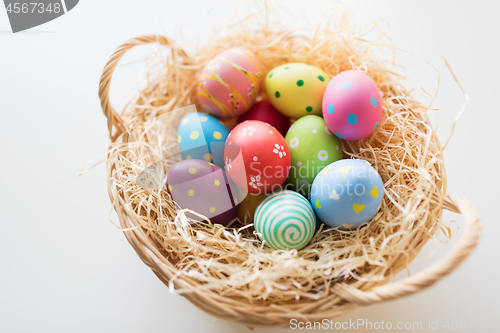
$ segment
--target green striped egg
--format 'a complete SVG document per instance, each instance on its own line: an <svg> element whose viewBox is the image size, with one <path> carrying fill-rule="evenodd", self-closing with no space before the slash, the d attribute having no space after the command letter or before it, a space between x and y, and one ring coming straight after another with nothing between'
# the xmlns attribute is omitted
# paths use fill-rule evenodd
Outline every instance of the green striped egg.
<svg viewBox="0 0 500 333"><path fill-rule="evenodd" d="M312 238L315 230L316 222L315 214L311 205L308 200L296 192L285 190L270 195L261 201L256 210L254 218L255 229L261 239L270 247L277 250L300 249L306 246Z"/></svg>

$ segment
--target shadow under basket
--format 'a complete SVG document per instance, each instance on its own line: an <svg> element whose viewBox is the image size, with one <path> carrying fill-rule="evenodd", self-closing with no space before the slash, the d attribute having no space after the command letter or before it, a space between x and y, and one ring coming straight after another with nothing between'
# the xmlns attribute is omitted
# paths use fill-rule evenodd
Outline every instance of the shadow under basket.
<svg viewBox="0 0 500 333"><path fill-rule="evenodd" d="M430 286L459 266L476 246L481 232L480 216L466 200L446 194L446 177L442 156L442 148L429 122L427 108L411 99L392 72L384 69L387 64L377 61L373 54L357 52L362 48L366 52L367 45L359 45L345 36L318 32L313 39L292 34L273 34L268 31L255 31L245 39L229 36L215 41L191 57L175 43L162 35L146 35L128 40L115 50L105 67L100 82L99 95L112 141L107 159L108 190L125 236L143 262L174 292L179 293L199 308L215 317L235 321L250 327L289 327L292 319L309 322L335 318L351 311L361 305L366 306L410 295ZM206 223L188 224L163 187L169 167L179 160L176 133L179 116L168 117L171 111L196 103L197 76L210 59L225 49L240 45L255 53L261 62L264 74L274 67L287 62L306 62L319 67L332 76L343 70L362 69L373 78L382 94L384 108L380 124L369 138L354 142L341 142L346 157L366 160L376 168L384 182L385 197L379 212L372 220L357 230L343 231L323 228L305 249L298 251L273 251L261 244L252 227L239 229ZM147 84L120 115L110 105L109 92L112 75L122 56L133 47L156 42L170 52L148 71ZM409 265L429 239L440 230L449 230L441 220L443 209L461 214L466 224L461 239L449 253L421 272L394 282L395 275ZM138 186L135 179L152 164L159 186Z"/></svg>

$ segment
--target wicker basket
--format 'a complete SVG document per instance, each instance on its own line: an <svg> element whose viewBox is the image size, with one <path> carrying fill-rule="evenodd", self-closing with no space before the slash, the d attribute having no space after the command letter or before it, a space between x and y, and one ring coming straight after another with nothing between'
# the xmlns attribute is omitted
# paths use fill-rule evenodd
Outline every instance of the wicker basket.
<svg viewBox="0 0 500 333"><path fill-rule="evenodd" d="M302 321L320 321L325 318L334 318L350 312L360 305L365 306L410 295L432 285L450 273L462 263L476 246L481 233L481 224L477 211L465 200L449 194L442 205L443 209L462 214L465 224L462 237L454 249L431 266L416 274L396 282L391 282L389 278L383 281L375 281L371 282L351 280L330 282L326 296L319 299L302 299L286 302L257 302L251 305L247 300L236 297L224 296L216 291L198 288L199 284L196 279L177 275L179 270L146 230L140 227L135 219L130 194L115 185L116 165L113 161L124 156L116 156L117 152L110 150L107 169L109 196L117 213L125 236L140 258L158 277L166 285L172 287L171 281L176 275L173 287L180 290L192 290L192 292L181 294L200 309L216 317L238 322L250 327L262 326L273 327L289 327L290 320L295 319ZM117 48L105 66L100 82L99 95L103 112L107 119L107 123L113 147L127 141L128 134L126 118L117 113L110 104L109 92L112 75L122 56L133 47L151 43L157 43L171 49L172 55L189 59L188 55L165 37L157 35L145 35L127 41ZM422 233L412 241L412 247L408 258L401 256L400 260L394 261L393 276L413 260L432 235Z"/></svg>

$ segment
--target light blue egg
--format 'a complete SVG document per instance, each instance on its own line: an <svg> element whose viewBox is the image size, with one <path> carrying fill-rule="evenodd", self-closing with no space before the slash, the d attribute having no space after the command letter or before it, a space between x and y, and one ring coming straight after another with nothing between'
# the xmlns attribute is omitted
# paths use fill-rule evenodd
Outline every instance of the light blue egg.
<svg viewBox="0 0 500 333"><path fill-rule="evenodd" d="M353 229L371 220L376 214L382 201L384 193L383 183L381 178L377 171L368 163L362 160L343 159L332 163L325 167L315 178L311 188L311 203L315 212L321 221L330 226L335 227L341 227L345 229Z"/></svg>
<svg viewBox="0 0 500 333"><path fill-rule="evenodd" d="M184 159L198 159L213 163L222 168L224 167L223 157L225 142L230 132L228 128L224 125L216 118L210 115L196 112L192 112L185 115L180 122L178 129L178 141L182 155Z"/></svg>

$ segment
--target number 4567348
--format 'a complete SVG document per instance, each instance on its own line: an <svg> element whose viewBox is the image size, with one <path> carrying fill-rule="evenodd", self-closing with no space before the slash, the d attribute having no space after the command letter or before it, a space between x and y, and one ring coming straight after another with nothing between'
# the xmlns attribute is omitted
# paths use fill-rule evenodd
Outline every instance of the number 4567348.
<svg viewBox="0 0 500 333"><path fill-rule="evenodd" d="M32 3L24 2L22 3L9 3L6 9L7 13L42 13L46 12L50 13L54 12L55 13L60 13L61 9L61 3L49 3L46 7L44 3Z"/></svg>
<svg viewBox="0 0 500 333"><path fill-rule="evenodd" d="M447 329L457 330L458 329L488 329L492 328L494 329L498 329L498 323L494 322L478 320L467 319L449 319L444 323L443 327Z"/></svg>

